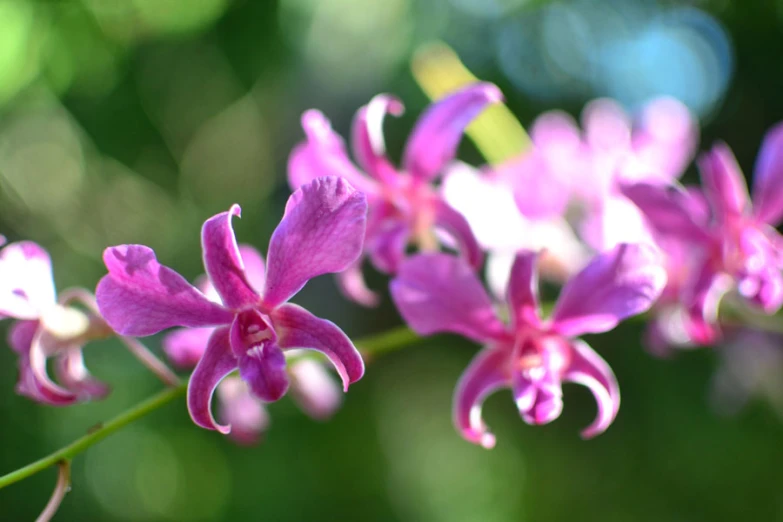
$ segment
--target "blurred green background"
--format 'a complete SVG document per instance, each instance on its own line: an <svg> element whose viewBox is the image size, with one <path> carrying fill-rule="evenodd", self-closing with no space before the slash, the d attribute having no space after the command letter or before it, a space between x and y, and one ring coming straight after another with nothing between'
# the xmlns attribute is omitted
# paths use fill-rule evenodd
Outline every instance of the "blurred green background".
<svg viewBox="0 0 783 522"><path fill-rule="evenodd" d="M405 117L387 123L389 148L397 158L408 129L427 101L408 72L413 51L436 37L451 44L477 76L500 84L512 109L526 126L542 111L560 106L576 114L591 97L611 95L633 108L655 93L677 95L703 119L702 149L717 139L729 141L749 176L763 131L783 116L783 0L660 2L642 0L549 2L537 0L0 0L0 230L11 239L33 239L52 252L58 288L80 285L92 288L103 272L99 254L108 244L143 243L155 248L160 260L192 278L200 273L199 228L204 219L238 201L244 210L237 237L264 249L288 195L284 172L288 153L302 135L298 116L309 107L321 108L345 136L354 111L377 92L396 92L408 105ZM305 417L286 399L271 406L272 426L262 445L247 449L192 425L180 400L101 443L73 461L73 488L56 519L88 521L271 520L539 521L783 521L783 420L765 397L755 399L728 417L709 395L720 354L710 350L683 353L669 361L652 358L641 347L638 323L590 340L615 369L624 398L618 419L605 435L584 443L577 432L593 418L595 403L584 388L567 385L564 415L552 425L533 429L521 421L507 392L489 399L484 415L497 436L498 446L490 452L461 440L450 425L451 392L476 347L452 337L438 337L373 362L332 422L318 423ZM61 409L38 406L13 394L16 360L9 349L0 351L0 473L11 471L74 439L90 427L160 389L160 385L113 341L91 345L86 354L93 373L115 387L106 401ZM383 330L400 322L388 299L380 310L365 311L342 300L330 278L319 278L295 299L356 336ZM51 470L0 491L0 520L31 521L45 505L56 479ZM478 153L466 142L460 157L478 164ZM370 281L379 288L385 281L376 275Z"/></svg>

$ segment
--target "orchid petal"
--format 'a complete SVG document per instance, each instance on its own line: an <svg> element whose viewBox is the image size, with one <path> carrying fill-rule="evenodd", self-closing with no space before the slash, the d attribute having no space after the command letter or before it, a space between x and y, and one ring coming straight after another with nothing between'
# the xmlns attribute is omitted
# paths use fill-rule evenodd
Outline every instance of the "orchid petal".
<svg viewBox="0 0 783 522"><path fill-rule="evenodd" d="M8 343L19 356L18 362L19 376L16 387L16 393L38 402L55 406L64 406L74 404L79 398L75 395L54 385L54 393L46 386L42 386L36 375L30 363L30 355L31 347L38 331L40 322L32 320L15 321L9 332ZM43 363L45 364L45 357Z"/></svg>
<svg viewBox="0 0 783 522"><path fill-rule="evenodd" d="M516 257L512 266L508 286L507 299L515 329L522 325L531 326L538 326L540 322L538 290L538 271L537 267L539 254L531 251L521 251Z"/></svg>
<svg viewBox="0 0 783 522"><path fill-rule="evenodd" d="M436 199L432 202L434 211L434 218L435 226L446 232L455 242L460 253L467 262L476 269L481 267L483 260L483 253L479 244L471 229L470 225L464 216L440 199Z"/></svg>
<svg viewBox="0 0 783 522"><path fill-rule="evenodd" d="M371 236L367 238L366 247L368 256L376 269L387 274L395 274L404 257L411 233L410 226L404 221L390 219Z"/></svg>
<svg viewBox="0 0 783 522"><path fill-rule="evenodd" d="M493 250L515 250L525 243L529 226L517 207L510 189L510 182L502 178L494 171L482 172L464 163L458 162L449 167L441 185L441 194L447 204L462 215L468 222L474 235L483 248Z"/></svg>
<svg viewBox="0 0 783 522"><path fill-rule="evenodd" d="M256 304L259 300L259 296L248 282L243 261L236 240L231 221L233 216L241 217L241 208L237 205L233 205L228 212L224 212L216 215L205 222L202 229L202 238L203 260L206 271L212 284L226 307L233 309L237 309Z"/></svg>
<svg viewBox="0 0 783 522"><path fill-rule="evenodd" d="M266 402L274 402L283 397L289 388L289 381L286 370L286 360L280 346L271 341L265 341L247 350L245 355L239 358L239 372L241 377L249 386L253 394L258 398Z"/></svg>
<svg viewBox="0 0 783 522"><path fill-rule="evenodd" d="M704 243L711 239L705 227L706 223L703 208L697 203L698 196L681 189L674 185L661 185L645 183L621 184L621 192L636 205L641 211L654 231L658 234L680 238L687 241Z"/></svg>
<svg viewBox="0 0 783 522"><path fill-rule="evenodd" d="M711 204L712 209L717 219L721 222L730 216L741 216L749 206L750 200L745 179L730 148L724 144L719 144L714 146L712 150L702 155L698 162L704 192Z"/></svg>
<svg viewBox="0 0 783 522"><path fill-rule="evenodd" d="M266 277L265 260L259 251L250 245L240 244L238 247L240 257L245 268L244 270L247 281L252 289L257 293L263 289Z"/></svg>
<svg viewBox="0 0 783 522"><path fill-rule="evenodd" d="M530 425L542 425L550 423L559 417L563 409L562 388L559 380L552 371L542 367L529 368L512 372L512 389L516 405L523 420Z"/></svg>
<svg viewBox="0 0 783 522"><path fill-rule="evenodd" d="M196 365L203 355L205 351L211 335L214 330L213 328L180 328L172 331L164 336L162 342L162 346L165 353L175 366L185 369L192 368Z"/></svg>
<svg viewBox="0 0 783 522"><path fill-rule="evenodd" d="M582 113L582 121L586 140L592 148L601 149L625 150L630 145L631 135L631 121L629 116L618 103L611 99L604 98L594 100L587 104Z"/></svg>
<svg viewBox="0 0 783 522"><path fill-rule="evenodd" d="M380 303L380 295L372 290L368 287L362 272L362 258L340 273L336 274L336 279L338 288L345 297L354 302L362 306L370 308L377 307Z"/></svg>
<svg viewBox="0 0 783 522"><path fill-rule="evenodd" d="M539 220L551 218L563 215L571 195L569 184L573 181L561 173L545 154L541 150L534 149L520 157L511 159L497 168L497 175L511 180L514 199L519 212L526 218Z"/></svg>
<svg viewBox="0 0 783 522"><path fill-rule="evenodd" d="M13 323L8 332L8 344L17 355L27 357L32 342L40 323L36 320L21 320Z"/></svg>
<svg viewBox="0 0 783 522"><path fill-rule="evenodd" d="M552 329L566 336L578 336L585 333L599 333L611 330L621 321L628 317L644 312L653 304L664 288L667 276L655 250L647 245L622 244L610 250L598 255L580 272L568 281L563 288L552 315Z"/></svg>
<svg viewBox="0 0 783 522"><path fill-rule="evenodd" d="M41 396L45 402L55 405L66 405L77 401L79 398L77 394L58 385L52 381L47 372L47 354L43 345L45 333L40 327L36 332L31 343L27 360L31 377L31 383L35 388L35 393Z"/></svg>
<svg viewBox="0 0 783 522"><path fill-rule="evenodd" d="M452 94L432 104L419 119L406 144L403 156L403 167L411 176L424 180L429 180L441 173L446 164L453 160L465 129L488 105L501 102L503 98L502 93L495 85L488 83L477 83Z"/></svg>
<svg viewBox="0 0 783 522"><path fill-rule="evenodd" d="M704 263L697 273L690 288L685 292L684 299L687 310L686 331L694 343L701 345L709 345L716 341L719 336L719 331L717 326L719 305L722 298L732 286L731 276L716 273L709 263Z"/></svg>
<svg viewBox="0 0 783 522"><path fill-rule="evenodd" d="M765 313L769 315L775 314L783 305L783 277L778 268L768 266L763 270L755 274L750 275L738 282L738 289L740 294L747 299L753 305L759 308Z"/></svg>
<svg viewBox="0 0 783 522"><path fill-rule="evenodd" d="M187 396L188 409L192 419L198 426L225 434L230 432L231 426L217 424L212 414L211 407L211 401L216 387L226 376L237 368L237 361L231 349L229 338L229 327L220 327L215 329L210 338L203 356L198 363L190 378Z"/></svg>
<svg viewBox="0 0 783 522"><path fill-rule="evenodd" d="M217 388L217 393L219 404L219 416L221 421L231 426L230 438L239 444L250 445L257 443L261 435L267 430L270 423L270 417L263 403L252 394L248 385L238 376L229 376L224 379Z"/></svg>
<svg viewBox="0 0 783 522"><path fill-rule="evenodd" d="M599 356L588 344L583 341L577 339L572 341L571 363L563 376L563 381L574 382L586 386L594 395L598 409L597 417L591 424L580 433L584 439L591 438L605 431L616 417L620 404L620 397L619 388L614 373L604 359Z"/></svg>
<svg viewBox="0 0 783 522"><path fill-rule="evenodd" d="M108 395L110 391L110 387L106 384L98 380L91 376L84 363L84 359L81 347L74 347L66 350L56 358L55 373L59 382L68 390L75 393L80 400L100 399Z"/></svg>
<svg viewBox="0 0 783 522"><path fill-rule="evenodd" d="M349 385L361 379L364 373L364 363L360 354L351 341L342 330L330 321L316 317L305 309L293 304L286 304L273 311L271 317L275 331L278 336L278 344L285 349L293 349L298 348L309 349L321 352L331 361L343 381L343 389L347 392Z"/></svg>
<svg viewBox="0 0 783 522"><path fill-rule="evenodd" d="M0 272L4 277L0 279L0 317L9 316L19 319L36 319L40 317L44 309L53 305L56 301L50 256L44 249L35 243L28 241L23 241L9 244L0 250Z"/></svg>
<svg viewBox="0 0 783 522"><path fill-rule="evenodd" d="M296 190L305 185L323 176L332 176L345 178L358 190L366 194L374 194L378 192L379 186L377 182L358 170L348 158L343 139L333 131L330 122L319 110L307 110L302 117L302 125L307 136L307 140L294 148L289 158L288 165L288 179L292 190Z"/></svg>
<svg viewBox="0 0 783 522"><path fill-rule="evenodd" d="M400 313L412 329L423 336L441 332L454 332L480 342L496 339L503 335L505 327L497 317L491 300L483 286L469 265L460 258L442 253L418 254L405 260L390 285L391 295Z"/></svg>
<svg viewBox="0 0 783 522"><path fill-rule="evenodd" d="M783 124L778 124L766 134L758 156L756 162L753 185L753 196L754 214L761 221L774 225L778 225L783 217Z"/></svg>
<svg viewBox="0 0 783 522"><path fill-rule="evenodd" d="M178 326L193 327L214 326L231 323L233 314L218 304L212 302L176 272L158 262L153 251L148 247L140 245L121 245L105 249L103 258L109 274L101 279L96 290L96 298L101 315L114 330L123 335L138 336L150 335L170 327Z"/></svg>
<svg viewBox="0 0 783 522"><path fill-rule="evenodd" d="M383 120L387 113L399 117L404 111L404 107L400 100L393 96L385 94L381 94L374 97L369 103L358 111L354 119L352 127L352 147L354 155L358 163L365 171L376 179L383 180L391 175L396 175L386 156L386 148L383 133Z"/></svg>
<svg viewBox="0 0 783 522"><path fill-rule="evenodd" d="M289 371L293 379L291 390L293 397L304 412L311 417L318 420L325 420L332 416L342 403L343 396L335 381L330 377L323 365L311 360L304 359L291 364Z"/></svg>
<svg viewBox="0 0 783 522"><path fill-rule="evenodd" d="M308 280L322 274L342 271L356 261L361 254L366 224L367 204L365 196L357 191L342 178L320 178L298 189L289 199L284 217L271 237L268 254L267 275L263 297L265 305L272 308L286 301L300 290Z"/></svg>
<svg viewBox="0 0 783 522"><path fill-rule="evenodd" d="M577 151L581 146L581 132L576 122L568 113L556 110L546 112L537 117L530 129L530 136L532 141L539 150L560 154Z"/></svg>
<svg viewBox="0 0 783 522"><path fill-rule="evenodd" d="M686 105L672 97L660 97L650 101L644 107L640 116L639 127L632 137L634 151L642 164L650 166L655 172L670 180L680 176L692 158L698 142L699 132L697 121Z"/></svg>
<svg viewBox="0 0 783 522"><path fill-rule="evenodd" d="M495 437L488 429L482 418L481 412L484 400L492 393L499 389L510 385L510 377L507 370L508 360L508 353L500 348L489 347L482 350L473 360L463 374L458 382L453 401L453 417L456 428L465 439L488 449L493 448L496 442Z"/></svg>

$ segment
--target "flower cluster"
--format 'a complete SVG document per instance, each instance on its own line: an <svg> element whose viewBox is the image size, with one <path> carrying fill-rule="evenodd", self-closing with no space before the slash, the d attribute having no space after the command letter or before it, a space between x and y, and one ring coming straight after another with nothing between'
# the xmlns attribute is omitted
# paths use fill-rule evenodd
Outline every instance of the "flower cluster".
<svg viewBox="0 0 783 522"><path fill-rule="evenodd" d="M390 296L407 325L419 335L453 332L483 345L457 384L453 409L455 426L466 440L490 448L496 441L480 415L485 397L501 388L509 388L523 421L536 425L553 421L563 412L563 381L586 385L597 402L597 417L581 434L587 438L602 433L613 423L620 406L619 386L609 363L580 337L610 331L626 318L652 311L646 340L653 351L664 354L674 346L715 344L722 334L721 302L751 330L759 318L777 312L783 304L783 239L774 228L783 218L783 125L769 132L758 159L752 199L730 149L721 143L699 158L702 187L682 187L678 180L695 156L699 126L684 105L670 98L653 99L633 118L611 100L595 100L583 110L582 127L561 111L542 114L531 126L532 147L500 165L473 167L455 160L464 129L489 106L503 101L498 87L477 82L434 102L420 117L406 143L399 168L388 158L382 129L386 114L401 115L404 105L392 95L378 95L356 113L351 134L353 163L341 138L321 112L309 109L301 118L306 139L291 151L287 178L293 190L264 257L253 246L237 244L231 221L241 213L239 204L206 220L200 233L205 275L194 285L159 260L147 246L126 244L107 248L102 258L108 271L94 290L66 290L56 297L48 254L37 244L22 241L0 249L0 317L15 318L8 342L19 356L18 393L47 404L62 405L105 396L109 387L89 376L81 350L87 342L115 335L168 385L178 378L136 339L168 330L161 345L169 360L180 369L194 368L188 382L187 405L194 423L248 444L257 441L270 422L266 405L282 398L289 389L303 411L317 420L331 416L343 399L328 369L334 368L345 390L365 375L364 359L347 335L335 324L289 302L312 277L335 273L343 294L368 308L377 305L381 295L365 285L363 261L390 277ZM561 286L559 298L545 317L539 297L539 275ZM55 358L56 384L46 373L47 358ZM212 396L217 395L219 421L213 415Z"/></svg>

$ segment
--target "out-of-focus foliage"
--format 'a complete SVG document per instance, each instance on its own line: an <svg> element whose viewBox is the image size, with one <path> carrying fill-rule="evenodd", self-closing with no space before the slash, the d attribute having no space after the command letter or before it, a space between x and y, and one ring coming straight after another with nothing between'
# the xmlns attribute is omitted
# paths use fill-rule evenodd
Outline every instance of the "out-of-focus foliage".
<svg viewBox="0 0 783 522"><path fill-rule="evenodd" d="M27 238L40 242L53 253L57 286L93 285L104 271L99 258L104 246L138 242L154 247L162 261L193 277L200 273L199 228L204 218L237 202L244 208L238 234L264 248L287 195L284 177L287 154L302 135L298 116L310 106L323 109L344 136L354 111L377 92L394 92L406 102L407 115L388 124L391 155L398 155L406 130L427 101L408 72L410 60L421 44L440 38L453 47L476 76L500 84L512 110L525 125L543 110L560 107L576 113L589 97L614 96L632 108L653 94L677 95L703 118L704 147L719 137L730 143L742 164L751 165L764 130L782 117L783 2L725 2L485 0L182 0L72 1L0 0L0 231L12 239ZM782 520L783 422L768 404L754 400L731 418L715 414L707 397L718 356L707 350L661 362L641 349L639 328L628 326L593 343L615 370L624 396L620 415L608 433L583 443L576 432L592 418L594 405L586 392L571 386L568 411L553 425L533 429L521 423L507 398L489 401L485 414L499 440L491 453L462 441L449 424L453 385L477 347L445 336L373 362L332 421L321 425L301 415L287 400L272 406L273 424L264 444L249 450L191 424L183 404L173 405L105 441L74 462L74 486L58 516L62 520L412 520L433 521L582 520L623 521ZM155 391L160 386L114 342L92 345L87 355L92 372L115 387L107 401L58 410L41 407L13 394L15 360L7 347L0 351L1 472L13 470L82 434L89 427ZM399 321L388 300L379 311L363 311L341 299L329 277L313 282L298 298L317 314L340 322L351 335L378 331ZM43 507L55 481L53 470L0 491L0 520L31 520ZM461 157L480 164L479 154L468 144Z"/></svg>

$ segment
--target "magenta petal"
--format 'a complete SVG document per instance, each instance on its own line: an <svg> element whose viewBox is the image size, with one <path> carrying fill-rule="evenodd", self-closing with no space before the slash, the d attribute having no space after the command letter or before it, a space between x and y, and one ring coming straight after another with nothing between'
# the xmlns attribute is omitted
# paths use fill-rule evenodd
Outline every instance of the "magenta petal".
<svg viewBox="0 0 783 522"><path fill-rule="evenodd" d="M367 253L374 267L381 272L392 274L396 273L400 264L404 258L411 231L407 222L390 219L380 227L372 236L367 238L366 247Z"/></svg>
<svg viewBox="0 0 783 522"><path fill-rule="evenodd" d="M517 158L513 158L496 169L498 175L507 179L511 180L514 198L517 207L522 215L530 219L547 219L563 215L572 193L568 184L571 180L560 173L555 171L542 150L535 149Z"/></svg>
<svg viewBox="0 0 783 522"><path fill-rule="evenodd" d="M214 328L180 328L172 331L164 336L162 342L162 346L165 353L175 366L185 369L192 368L196 365L203 355L205 351Z"/></svg>
<svg viewBox="0 0 783 522"><path fill-rule="evenodd" d="M687 241L702 242L709 241L709 235L705 227L707 223L698 193L690 193L673 185L661 185L645 183L621 184L621 192L640 209L654 231L659 234L681 238Z"/></svg>
<svg viewBox="0 0 783 522"><path fill-rule="evenodd" d="M428 180L438 175L449 162L453 160L465 129L488 105L501 102L503 98L502 93L495 85L488 83L477 83L452 94L432 104L419 119L406 144L403 156L403 168L414 177Z"/></svg>
<svg viewBox="0 0 783 522"><path fill-rule="evenodd" d="M250 285L245 274L245 269L235 237L231 221L233 216L241 217L241 208L235 204L228 211L216 215L205 222L202 228L202 238L203 260L207 275L225 306L232 309L237 309L254 305L259 301L259 297Z"/></svg>
<svg viewBox="0 0 783 522"><path fill-rule="evenodd" d="M481 267L483 260L483 252L468 222L464 216L440 199L436 199L433 203L435 217L435 226L446 232L450 237L454 239L461 254L468 263L476 269Z"/></svg>
<svg viewBox="0 0 783 522"><path fill-rule="evenodd" d="M56 298L50 257L44 249L35 243L28 241L22 241L9 244L0 250L0 272L3 276L0 280L0 317L9 316L19 319L38 319L43 309L55 303Z"/></svg>
<svg viewBox="0 0 783 522"><path fill-rule="evenodd" d="M370 308L377 307L380 302L380 298L379 294L371 290L367 285L363 276L361 258L357 262L353 264L345 270L335 275L338 287L342 294L348 299L360 305Z"/></svg>
<svg viewBox="0 0 783 522"><path fill-rule="evenodd" d="M214 326L230 323L234 315L218 304L212 302L175 271L158 263L154 253L150 248L140 245L121 245L105 249L103 258L109 274L101 279L96 290L96 298L101 314L110 326L120 334L134 336L151 335L169 327L180 326L191 327Z"/></svg>
<svg viewBox="0 0 783 522"><path fill-rule="evenodd" d="M258 294L263 289L266 277L265 274L265 261L262 255L253 246L242 244L237 247L244 267L244 271L247 281L252 289Z"/></svg>
<svg viewBox="0 0 783 522"><path fill-rule="evenodd" d="M539 254L531 251L521 251L516 257L511 270L507 293L507 299L515 329L523 325L536 326L540 324L538 289L538 258Z"/></svg>
<svg viewBox="0 0 783 522"><path fill-rule="evenodd" d="M553 372L543 367L536 367L512 372L512 389L516 405L524 421L531 425L541 425L549 423L558 418L562 412L563 408L562 390L560 381Z"/></svg>
<svg viewBox="0 0 783 522"><path fill-rule="evenodd" d="M18 355L27 357L32 342L39 325L39 321L35 320L21 320L13 323L9 330L8 337L8 343L15 353Z"/></svg>
<svg viewBox="0 0 783 522"><path fill-rule="evenodd" d="M709 263L705 263L699 270L684 298L687 309L686 329L689 337L698 345L709 345L716 341L719 335L719 331L717 326L719 305L722 298L732 285L729 276L718 274L710 267Z"/></svg>
<svg viewBox="0 0 783 522"><path fill-rule="evenodd" d="M352 131L352 145L354 156L361 167L369 174L377 179L382 180L391 175L396 175L386 156L386 149L383 134L383 120L387 113L398 117L404 110L404 106L396 97L385 94L381 94L374 97L369 103L358 111L353 122Z"/></svg>
<svg viewBox="0 0 783 522"><path fill-rule="evenodd" d="M766 134L756 162L753 185L753 196L754 214L761 221L774 225L778 225L783 217L783 124L778 124Z"/></svg>
<svg viewBox="0 0 783 522"><path fill-rule="evenodd" d="M42 344L44 332L39 328L33 338L30 346L28 360L30 375L29 382L35 389L35 393L41 396L45 402L55 405L66 405L77 401L79 398L77 394L58 385L52 381L47 372L47 355Z"/></svg>
<svg viewBox="0 0 783 522"><path fill-rule="evenodd" d="M367 205L365 196L353 188L344 179L331 177L318 179L300 188L289 198L284 217L271 237L268 254L267 275L263 297L265 305L272 308L286 301L300 290L308 280L321 274L340 272L357 260L362 250L366 223Z"/></svg>
<svg viewBox="0 0 783 522"><path fill-rule="evenodd" d="M212 414L211 407L211 402L215 389L222 379L237 368L237 361L231 349L229 338L229 327L220 327L215 330L210 338L205 352L192 374L188 386L187 403L191 417L195 424L206 429L216 430L224 434L230 433L231 426L217 424Z"/></svg>
<svg viewBox="0 0 783 522"><path fill-rule="evenodd" d="M99 399L107 396L110 391L110 387L106 384L98 380L91 376L84 363L84 359L81 347L76 348L70 348L56 358L55 373L59 382L67 389L73 392L78 396L79 400L84 400Z"/></svg>
<svg viewBox="0 0 783 522"><path fill-rule="evenodd" d="M566 283L555 306L552 316L552 328L566 337L574 337L586 333L599 333L611 330L623 319L647 311L663 290L667 279L666 273L655 250L647 245L620 244L616 247L596 256L585 268Z"/></svg>
<svg viewBox="0 0 783 522"><path fill-rule="evenodd" d="M702 155L698 162L704 192L710 202L717 219L722 220L729 216L742 215L748 207L750 202L745 179L731 150L724 144L719 144L714 146L712 150Z"/></svg>
<svg viewBox="0 0 783 522"><path fill-rule="evenodd" d="M738 287L741 295L747 299L753 305L758 307L765 313L769 315L775 314L783 305L783 277L778 268L772 266L744 280L739 280ZM751 290L746 292L747 280L752 280Z"/></svg>
<svg viewBox="0 0 783 522"><path fill-rule="evenodd" d="M323 176L332 176L345 178L358 190L366 194L375 194L378 190L377 182L360 172L349 159L342 138L332 130L330 122L319 110L307 110L302 117L302 125L307 136L307 141L296 146L289 157L288 166L288 178L291 188L295 190Z"/></svg>
<svg viewBox="0 0 783 522"><path fill-rule="evenodd" d="M239 376L229 376L223 380L217 388L217 392L219 404L219 416L221 421L231 426L230 438L239 444L250 445L257 443L261 435L267 430L270 423L270 418L263 403L252 394L248 386Z"/></svg>
<svg viewBox="0 0 783 522"><path fill-rule="evenodd" d="M401 315L413 330L422 335L444 332L458 333L479 342L497 339L504 334L505 327L497 317L489 296L470 266L460 258L442 253L418 254L405 260L390 285L391 295Z"/></svg>
<svg viewBox="0 0 783 522"><path fill-rule="evenodd" d="M583 430L581 434L583 438L591 438L605 431L614 420L619 409L620 401L619 388L614 374L608 364L585 342L577 339L572 342L571 362L563 377L563 381L574 382L586 386L594 395L598 408L598 415L592 424Z"/></svg>
<svg viewBox="0 0 783 522"><path fill-rule="evenodd" d="M37 354L39 368L43 358L45 385L36 375L40 370L34 371L30 362L30 351L39 326L39 321L27 320L14 323L10 330L8 340L11 347L18 355L19 378L16 387L16 393L38 402L55 406L64 406L73 404L78 400L78 396L53 384L45 373L46 360L42 353ZM46 384L51 382L51 387Z"/></svg>
<svg viewBox="0 0 783 522"><path fill-rule="evenodd" d="M332 416L342 403L343 395L335 381L329 374L322 364L312 360L304 359L295 362L291 365L289 370L293 380L291 390L293 397L301 409L312 418L319 420L325 420Z"/></svg>
<svg viewBox="0 0 783 522"><path fill-rule="evenodd" d="M241 378L248 384L251 390L256 397L266 402L274 402L283 397L288 390L289 382L286 370L286 360L280 346L271 341L265 341L247 350L246 354L239 358L239 370Z"/></svg>
<svg viewBox="0 0 783 522"><path fill-rule="evenodd" d="M496 442L495 437L488 429L482 418L481 412L484 400L492 393L499 389L510 385L510 377L507 370L508 358L508 352L500 348L489 347L482 350L473 360L460 378L455 392L453 404L453 415L455 426L463 437L469 441L489 449L493 448Z"/></svg>
<svg viewBox="0 0 783 522"><path fill-rule="evenodd" d="M349 385L361 379L364 373L364 363L360 354L351 341L342 330L330 321L316 317L306 310L294 304L286 304L273 311L271 317L275 331L278 336L278 344L285 349L293 349L298 348L309 349L321 352L328 358L335 367L342 380L344 391L348 390Z"/></svg>

